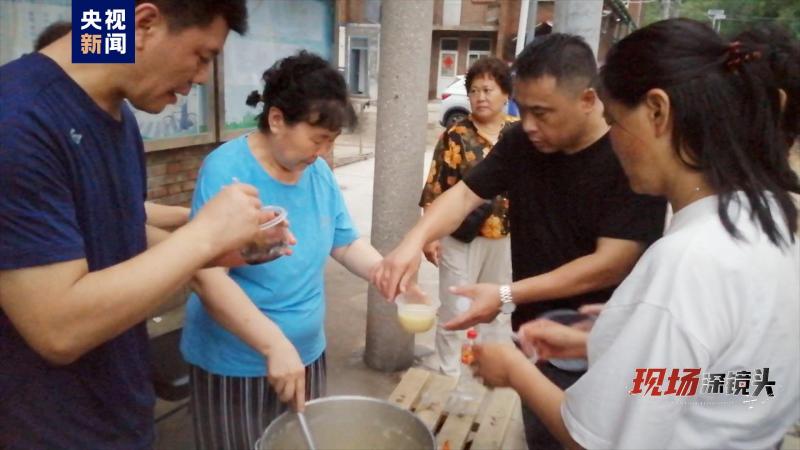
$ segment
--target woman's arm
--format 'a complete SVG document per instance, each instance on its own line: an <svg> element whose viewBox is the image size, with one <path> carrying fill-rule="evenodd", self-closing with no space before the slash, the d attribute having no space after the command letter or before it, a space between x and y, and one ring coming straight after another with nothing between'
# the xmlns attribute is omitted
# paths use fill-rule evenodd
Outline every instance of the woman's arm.
<svg viewBox="0 0 800 450"><path fill-rule="evenodd" d="M295 348L284 335L278 326L259 310L237 283L232 279L224 268L213 268L198 271L193 281L193 285L210 316L226 329L237 336L267 358L269 381L284 402L294 399L296 408L300 410L305 403L305 368Z"/></svg>
<svg viewBox="0 0 800 450"><path fill-rule="evenodd" d="M341 247L334 248L331 252L331 256L351 272L363 279L369 281L370 271L383 259L379 252L373 247L363 238L359 238L349 244Z"/></svg>
<svg viewBox="0 0 800 450"><path fill-rule="evenodd" d="M581 449L580 445L570 436L560 412L565 393L545 376L541 372L537 367L528 360L526 356L512 345L494 343L476 346L475 351L477 372L483 379L486 384L496 387L511 387L519 394L522 402L535 413L553 435L568 449Z"/></svg>

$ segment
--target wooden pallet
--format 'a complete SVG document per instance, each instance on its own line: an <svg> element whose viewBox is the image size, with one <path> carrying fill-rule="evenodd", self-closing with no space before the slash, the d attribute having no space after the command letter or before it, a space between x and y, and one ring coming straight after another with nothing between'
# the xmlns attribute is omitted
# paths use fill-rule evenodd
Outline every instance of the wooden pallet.
<svg viewBox="0 0 800 450"><path fill-rule="evenodd" d="M435 433L438 450L445 448L452 450L474 450L525 449L525 443L523 438L518 395L511 389L482 389L482 398L476 399L477 413L471 415L449 414L445 409L451 393L456 386L458 379L417 368L411 368L403 376L400 382L388 399L404 409L411 410Z"/></svg>

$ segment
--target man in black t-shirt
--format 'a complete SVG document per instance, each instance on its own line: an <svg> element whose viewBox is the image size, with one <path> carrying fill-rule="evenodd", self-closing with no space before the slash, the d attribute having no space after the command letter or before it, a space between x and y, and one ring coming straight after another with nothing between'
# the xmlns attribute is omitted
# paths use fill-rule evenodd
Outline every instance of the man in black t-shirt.
<svg viewBox="0 0 800 450"><path fill-rule="evenodd" d="M593 53L582 38L555 33L530 44L519 56L515 64L516 77L514 95L520 111L521 122L503 135L486 159L474 168L467 177L436 200L419 222L373 274L373 280L387 298L393 298L418 269L422 246L455 230L467 214L484 200L507 191L511 232L513 283L507 286L480 284L455 288L455 292L473 298L471 309L443 326L450 329L462 329L491 320L500 312L511 312L514 329L548 311L564 308L575 309L585 304L605 302L615 288L630 271L647 246L662 235L666 204L663 199L635 194L613 152L603 116L603 107L591 85L597 69ZM562 448L533 414L523 409L529 448ZM542 372L563 389L574 383L581 374L562 371L550 365L541 365Z"/></svg>

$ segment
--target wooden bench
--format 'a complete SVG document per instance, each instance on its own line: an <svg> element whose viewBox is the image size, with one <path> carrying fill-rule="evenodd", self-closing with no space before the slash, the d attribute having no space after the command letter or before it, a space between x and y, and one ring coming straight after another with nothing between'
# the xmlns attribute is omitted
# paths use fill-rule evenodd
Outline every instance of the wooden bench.
<svg viewBox="0 0 800 450"><path fill-rule="evenodd" d="M388 400L413 412L435 433L438 450L446 449L453 450L522 450L526 449L522 425L518 395L511 389L490 389L482 388L481 398L475 399L477 414L450 414L445 410L451 393L456 386L458 379L418 368L411 368L403 376Z"/></svg>

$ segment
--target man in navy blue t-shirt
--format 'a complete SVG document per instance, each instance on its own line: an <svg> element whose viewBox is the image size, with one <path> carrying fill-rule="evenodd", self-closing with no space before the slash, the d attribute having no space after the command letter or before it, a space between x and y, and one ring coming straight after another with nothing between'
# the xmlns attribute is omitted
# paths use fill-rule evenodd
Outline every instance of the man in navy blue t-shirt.
<svg viewBox="0 0 800 450"><path fill-rule="evenodd" d="M188 224L167 237L146 226L144 206L146 187L143 145L136 121L125 99L138 109L156 113L189 91L193 83L205 83L213 57L220 51L230 29L243 33L246 27L245 0L197 0L189 11L181 8L185 1L155 0L135 2L135 64L71 64L70 34L41 50L0 67L0 322L0 449L137 449L153 447L153 394L149 377L148 340L144 322L174 290L189 280L196 270L241 247L256 236L261 215L257 192L250 186L235 184L225 189Z"/></svg>

